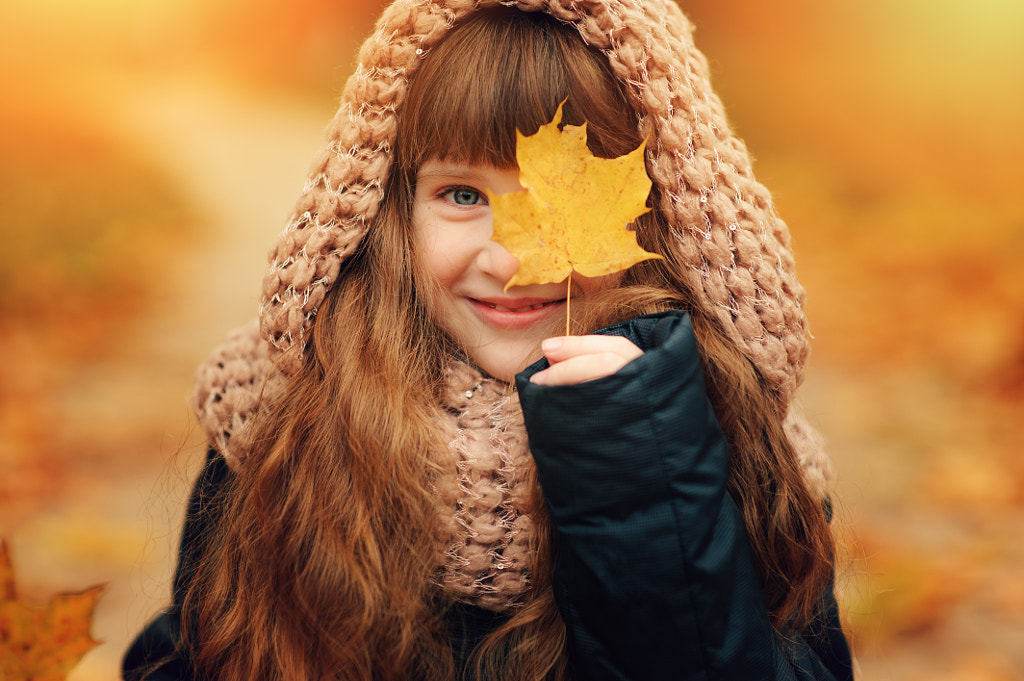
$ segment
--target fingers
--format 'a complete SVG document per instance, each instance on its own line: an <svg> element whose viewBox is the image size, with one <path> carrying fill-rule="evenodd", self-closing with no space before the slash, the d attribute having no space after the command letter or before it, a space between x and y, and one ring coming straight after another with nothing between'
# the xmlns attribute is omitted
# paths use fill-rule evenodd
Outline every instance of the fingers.
<svg viewBox="0 0 1024 681"><path fill-rule="evenodd" d="M531 378L531 382L540 385L570 385L598 379L614 374L631 361L644 353L629 340L620 336L587 335L550 338L542 343L541 348L550 365L548 369L537 373Z"/></svg>

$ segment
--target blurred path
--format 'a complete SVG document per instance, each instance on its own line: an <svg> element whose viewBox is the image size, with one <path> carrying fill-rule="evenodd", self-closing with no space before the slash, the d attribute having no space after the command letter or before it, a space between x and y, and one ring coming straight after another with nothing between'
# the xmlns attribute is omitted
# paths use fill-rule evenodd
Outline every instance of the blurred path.
<svg viewBox="0 0 1024 681"><path fill-rule="evenodd" d="M204 219L202 233L171 254L164 281L158 283L153 309L138 319L122 337L109 339L114 349L99 363L66 367L66 391L57 399L56 416L81 450L102 453L80 466L83 484L69 485L70 495L40 511L6 519L2 532L14 543L16 567L32 584L26 595L42 598L57 590L78 589L99 582L110 582L95 619L94 635L105 643L87 655L69 678L73 681L118 679L119 658L131 636L169 598L169 575L187 490L203 450L203 436L195 431L187 404L194 368L230 329L249 320L256 312L266 253L285 222L304 181L306 168L318 147L330 113L296 102L253 96L204 77L184 76L174 81L109 83L102 113L111 131L161 169Z"/></svg>

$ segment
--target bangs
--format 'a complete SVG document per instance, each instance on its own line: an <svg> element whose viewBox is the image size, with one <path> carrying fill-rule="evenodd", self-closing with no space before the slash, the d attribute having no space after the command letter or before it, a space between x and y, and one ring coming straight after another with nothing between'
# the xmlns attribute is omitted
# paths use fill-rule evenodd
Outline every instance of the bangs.
<svg viewBox="0 0 1024 681"><path fill-rule="evenodd" d="M563 99L563 124L588 125L588 146L595 155L608 158L622 155L638 147L641 141L637 128L637 119L618 80L612 74L604 56L586 45L574 29L542 13L529 13L507 8L478 11L452 29L442 42L431 50L413 76L408 97L401 110L395 160L401 170L414 171L428 160L436 159L507 168L516 167L516 130L532 136L540 126L550 122Z"/></svg>

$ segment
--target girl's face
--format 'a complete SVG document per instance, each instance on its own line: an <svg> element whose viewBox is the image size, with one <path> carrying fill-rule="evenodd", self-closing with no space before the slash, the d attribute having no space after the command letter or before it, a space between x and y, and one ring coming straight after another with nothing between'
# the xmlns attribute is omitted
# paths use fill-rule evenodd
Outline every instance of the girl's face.
<svg viewBox="0 0 1024 681"><path fill-rule="evenodd" d="M518 260L492 239L492 216L484 188L498 195L522 190L518 169L507 170L447 161L430 160L421 167L417 176L412 218L415 248L421 269L434 279L434 285L421 287L428 295L428 303L435 318L480 369L497 379L510 382L516 373L540 357L539 344L545 338L564 333L567 282L504 288L518 268ZM590 278L573 273L572 298L590 295L618 284L621 274Z"/></svg>

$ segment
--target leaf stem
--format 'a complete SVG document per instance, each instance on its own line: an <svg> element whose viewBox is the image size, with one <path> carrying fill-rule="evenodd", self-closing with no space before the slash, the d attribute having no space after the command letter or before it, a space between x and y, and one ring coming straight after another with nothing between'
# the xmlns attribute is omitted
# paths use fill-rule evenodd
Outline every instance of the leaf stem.
<svg viewBox="0 0 1024 681"><path fill-rule="evenodd" d="M566 336L570 335L570 316L571 294L571 272L567 282L566 312L566 329L565 334Z"/></svg>

